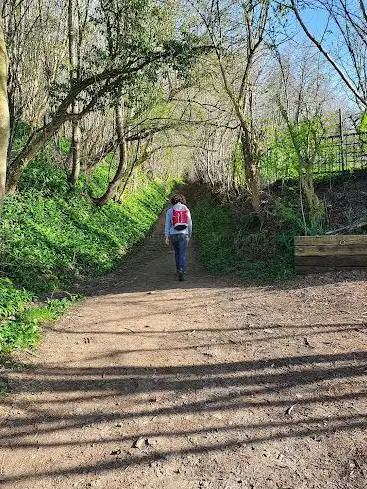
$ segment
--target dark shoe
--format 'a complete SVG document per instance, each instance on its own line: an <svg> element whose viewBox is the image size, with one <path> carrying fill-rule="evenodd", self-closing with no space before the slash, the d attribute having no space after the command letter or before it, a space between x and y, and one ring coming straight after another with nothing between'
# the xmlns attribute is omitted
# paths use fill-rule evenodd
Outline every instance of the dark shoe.
<svg viewBox="0 0 367 489"><path fill-rule="evenodd" d="M184 281L185 279L184 275L184 271L183 270L179 270L178 273L178 280L180 281Z"/></svg>

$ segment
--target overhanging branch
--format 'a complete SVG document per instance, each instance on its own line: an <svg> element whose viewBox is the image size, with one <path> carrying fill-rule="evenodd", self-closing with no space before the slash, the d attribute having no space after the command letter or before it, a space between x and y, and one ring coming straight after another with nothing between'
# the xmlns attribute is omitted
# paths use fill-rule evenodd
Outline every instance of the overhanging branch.
<svg viewBox="0 0 367 489"><path fill-rule="evenodd" d="M360 95L357 88L351 79L347 75L339 66L337 62L333 59L323 46L311 33L308 29L303 20L296 5L295 0L291 0L291 4L290 8L293 12L299 23L302 29L306 35L328 61L338 74L342 80L357 99L367 108L367 101L364 97Z"/></svg>

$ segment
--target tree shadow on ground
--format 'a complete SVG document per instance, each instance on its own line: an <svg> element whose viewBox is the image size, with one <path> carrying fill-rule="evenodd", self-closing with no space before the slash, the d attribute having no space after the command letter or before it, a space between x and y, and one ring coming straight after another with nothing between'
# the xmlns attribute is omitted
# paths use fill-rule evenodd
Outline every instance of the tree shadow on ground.
<svg viewBox="0 0 367 489"><path fill-rule="evenodd" d="M64 447L69 449L94 444L104 446L114 443L123 448L117 455L111 454L109 459L85 466L53 469L46 466L40 473L3 476L2 481L9 482L51 476L87 473L99 474L123 466L146 464L169 457L211 452L278 440L307 438L367 429L367 413L359 412L358 408L365 405L367 394L364 382L367 366L367 352L351 352L343 354L298 356L249 361L168 367L122 367L110 366L89 368L57 367L41 367L34 371L23 371L21 380L12 383L13 392L31 393L35 400L19 407L28 414L4 420L0 440L1 447L14 450ZM77 439L68 434L77 429L81 430L98 425L116 426L146 418L155 420L150 429L142 428L139 433L100 436L88 435L81 431ZM103 408L103 401L113 397L119 401L140 398L140 402L132 402L128 408ZM137 437L156 440L156 447L146 446L142 452L124 450L132 446ZM179 441L182 447L162 450L158 447L162 438ZM231 425L218 423L218 419L212 417L217 412L236 419ZM190 416L192 427L178 428L181 416ZM69 403L83 409L82 413L62 408ZM193 436L199 436L200 442L194 446L186 441ZM156 397L168 396L166 403L156 406ZM266 420L260 418L263 409L274 413ZM95 411L93 401L102 406L103 410ZM304 392L301 398L293 396L296 390ZM257 416L248 418L248 413L256 412ZM207 441L208 434L213 436L212 442ZM291 405L294 415L288 414ZM4 403L13 403L9 397ZM354 411L349 410L353 401ZM50 406L45 409L45 401Z"/></svg>
<svg viewBox="0 0 367 489"><path fill-rule="evenodd" d="M19 371L8 383L14 395L3 398L4 407L11 408L18 393L17 413L1 421L0 445L11 454L16 451L66 449L71 460L67 467L57 460L54 466L44 466L33 472L23 469L1 475L3 482L36 481L43 478L84 474L96 475L192 454L207 454L259 445L267 441L326 439L336 433L358 432L367 429L366 396L367 353L350 344L341 352L323 353L324 345L315 350L312 344L317 335L330 335L331 342L339 335L356 330L359 334L363 323L343 318L328 324L317 315L301 320L289 318L276 322L273 316L254 318L254 312L267 308L266 294L277 294L271 306L286 307L292 291L315 286L304 280L286 285L244 288L231 279L210 275L199 265L193 249L190 258L188 281L178 283L173 272L173 255L164 248L161 234L153 231L145 246L130 258L128 264L107 277L92 281L77 291L96 298L101 309L93 321L88 317L79 321L84 329L74 326L71 314L67 321L50 327L54 332L69 335L86 335L98 338L105 334L114 338L105 351L91 348L89 356L75 355L76 367L68 360L58 365L38 363L37 369ZM266 352L260 351L259 358L233 361L232 352L223 362L211 357L186 359L180 365L170 365L171 353L178 349L186 352L209 348L241 348L248 343L256 347L267 343L271 346ZM95 444L103 453L103 457L93 458L83 465L78 464L78 450ZM293 350L276 353L281 341L300 341L303 337L307 342L300 342L306 355ZM145 329L144 318L166 317L171 313L175 317L168 329L158 321L153 329ZM154 363L143 357L143 366L134 366L125 355L142 353L154 355ZM141 451L133 448L137 438L154 439L156 444L146 444ZM144 336L154 338L162 336L161 343L144 349ZM208 312L200 325L193 322L203 307ZM219 311L232 313L228 323L218 319ZM188 306L194 312L189 323L184 321ZM136 339L132 349L124 342L132 338ZM112 318L103 316L113 306ZM278 302L282 290L284 303ZM263 301L258 304L258 291ZM136 309L132 315L129 305ZM165 358L168 366L161 366ZM302 296L295 306L302 303Z"/></svg>

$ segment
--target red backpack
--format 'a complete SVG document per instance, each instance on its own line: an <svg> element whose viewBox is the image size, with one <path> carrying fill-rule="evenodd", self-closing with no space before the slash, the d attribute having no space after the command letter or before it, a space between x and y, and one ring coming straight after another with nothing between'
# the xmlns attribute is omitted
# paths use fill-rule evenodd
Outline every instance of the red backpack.
<svg viewBox="0 0 367 489"><path fill-rule="evenodd" d="M173 206L173 215L172 220L173 228L178 231L182 231L186 229L188 227L189 223L189 210L184 204L178 203L177 204Z"/></svg>

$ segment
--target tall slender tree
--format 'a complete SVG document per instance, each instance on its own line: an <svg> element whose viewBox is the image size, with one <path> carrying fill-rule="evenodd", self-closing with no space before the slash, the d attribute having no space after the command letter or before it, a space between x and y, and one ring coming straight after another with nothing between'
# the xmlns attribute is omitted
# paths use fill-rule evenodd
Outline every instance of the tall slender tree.
<svg viewBox="0 0 367 489"><path fill-rule="evenodd" d="M8 59L2 23L0 21L0 208L4 199L5 191L8 146L10 127L7 88Z"/></svg>
<svg viewBox="0 0 367 489"><path fill-rule="evenodd" d="M78 9L78 4L79 0L68 0L68 33L69 55L69 70L70 90L79 81L80 75L79 57L77 51L76 24L75 16ZM81 136L80 121L76 118L71 121L72 126L71 145L71 154L72 168L70 176L70 184L75 185L79 177L80 171L80 156ZM79 107L77 99L74 99L71 104L71 113L73 116L78 114L78 109Z"/></svg>
<svg viewBox="0 0 367 489"><path fill-rule="evenodd" d="M237 1L216 0L208 3L198 0L194 5L201 18L214 47L216 60L224 90L231 105L239 127L239 135L242 151L247 188L251 198L253 209L260 215L261 206L260 189L260 134L253 116L255 102L254 87L256 76L256 67L264 50L264 43L268 25L270 5L270 0L253 1L255 0Z"/></svg>

